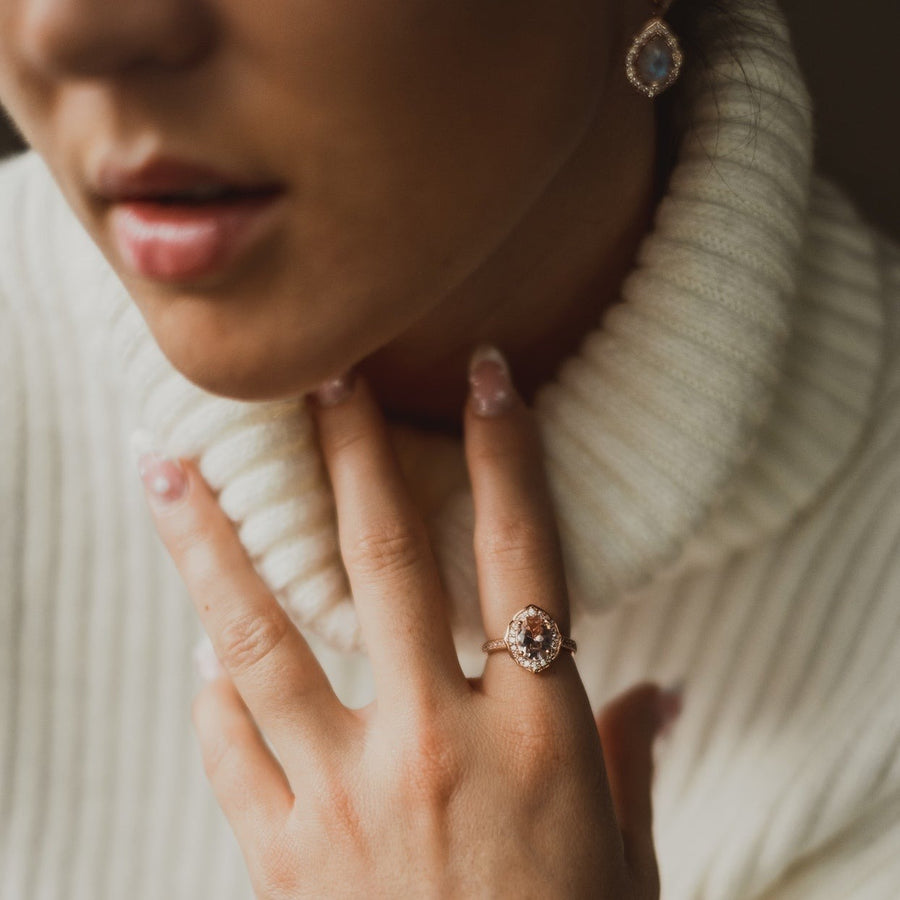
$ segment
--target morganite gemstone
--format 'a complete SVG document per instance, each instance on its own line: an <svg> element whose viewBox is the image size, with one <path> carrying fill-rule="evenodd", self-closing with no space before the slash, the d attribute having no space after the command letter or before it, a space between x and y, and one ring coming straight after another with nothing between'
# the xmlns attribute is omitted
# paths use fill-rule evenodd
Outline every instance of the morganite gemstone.
<svg viewBox="0 0 900 900"><path fill-rule="evenodd" d="M657 83L663 81L669 74L673 68L674 62L671 49L662 37L656 36L649 41L641 50L637 59L637 70L642 80L647 83Z"/></svg>
<svg viewBox="0 0 900 900"><path fill-rule="evenodd" d="M543 660L549 659L551 653L554 633L552 629L546 626L542 617L536 616L527 616L521 627L517 637L517 642L526 657L530 659Z"/></svg>

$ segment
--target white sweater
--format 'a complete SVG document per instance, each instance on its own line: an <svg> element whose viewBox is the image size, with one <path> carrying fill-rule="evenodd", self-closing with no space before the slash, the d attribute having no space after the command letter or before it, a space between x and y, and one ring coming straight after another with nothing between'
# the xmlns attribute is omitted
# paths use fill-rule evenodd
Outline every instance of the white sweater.
<svg viewBox="0 0 900 900"><path fill-rule="evenodd" d="M711 42L712 73L697 72L684 97L685 135L671 182L621 297L536 400L561 527L575 612L576 658L595 706L641 678L685 682L685 713L660 748L653 801L664 898L891 898L900 896L900 377L900 250L862 221L841 191L812 173L810 105L780 13L768 2L739 1L766 33L745 29L724 49ZM372 698L368 665L359 652L355 616L337 555L331 499L305 414L299 402L241 403L212 397L182 379L163 358L114 274L72 215L40 158L30 153L0 166L0 726L0 900L224 900L251 896L240 853L204 779L187 711L195 689L189 652L200 632L186 592L154 532L129 452L131 430L149 427L169 451L196 456L260 571L308 634L343 699L356 705ZM398 427L393 431L408 477L418 488L454 610L461 659L470 675L482 666L471 545L471 503L457 442Z"/></svg>

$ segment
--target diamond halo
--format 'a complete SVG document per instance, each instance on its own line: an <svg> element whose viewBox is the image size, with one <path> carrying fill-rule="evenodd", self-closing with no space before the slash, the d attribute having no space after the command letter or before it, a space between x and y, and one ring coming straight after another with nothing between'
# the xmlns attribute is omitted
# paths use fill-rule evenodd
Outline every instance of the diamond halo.
<svg viewBox="0 0 900 900"><path fill-rule="evenodd" d="M546 611L535 605L530 605L515 614L507 627L504 639L508 650L517 664L535 673L542 671L549 667L559 654L563 640L558 625Z"/></svg>

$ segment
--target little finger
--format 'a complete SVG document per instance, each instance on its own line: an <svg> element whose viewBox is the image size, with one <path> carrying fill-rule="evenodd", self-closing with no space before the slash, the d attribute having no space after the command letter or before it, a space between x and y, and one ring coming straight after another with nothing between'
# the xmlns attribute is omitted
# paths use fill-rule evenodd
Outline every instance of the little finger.
<svg viewBox="0 0 900 900"><path fill-rule="evenodd" d="M218 802L230 824L240 845L246 854L253 848L266 843L282 829L293 808L294 796L283 770L265 743L249 712L229 678L225 676L217 678L204 686L194 698L191 711L205 772Z"/></svg>

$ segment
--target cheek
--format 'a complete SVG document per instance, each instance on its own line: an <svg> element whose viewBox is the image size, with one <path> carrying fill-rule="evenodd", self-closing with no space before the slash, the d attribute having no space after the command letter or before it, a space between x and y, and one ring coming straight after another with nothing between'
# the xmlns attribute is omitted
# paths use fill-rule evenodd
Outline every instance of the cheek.
<svg viewBox="0 0 900 900"><path fill-rule="evenodd" d="M605 24L597 2L509 2L410 0L307 0L301 16L287 0L251 6L235 1L229 34L240 35L230 79L252 125L248 132L261 136L280 170L291 174L297 193L294 223L298 249L316 292L338 275L350 291L392 280L420 295L444 294L481 263L526 212L583 133L603 85Z"/></svg>
<svg viewBox="0 0 900 900"><path fill-rule="evenodd" d="M439 302L488 259L526 213L583 134L604 84L608 42L607 5L591 0L265 0L215 0L221 35L213 54L192 72L160 72L153 89L126 106L112 79L92 85L30 86L15 65L15 48L1 46L0 89L14 116L78 206L73 174L102 140L122 142L148 130L214 158L242 160L289 183L291 204L280 246L217 288L182 296L122 277L167 356L190 379L216 393L251 399L303 391L392 339ZM81 216L115 266L103 225L82 208Z"/></svg>
<svg viewBox="0 0 900 900"><path fill-rule="evenodd" d="M237 42L224 56L215 93L229 97L226 122L292 188L289 227L277 256L217 292L214 305L200 297L172 303L169 295L144 300L145 315L167 355L186 376L216 393L251 399L305 391L390 341L435 306L488 258L529 208L583 132L602 85L602 55L588 29L574 27L571 5L566 16L546 3L520 3L521 19L497 11L510 5L457 0L457 4L326 0L305 3L302 20L294 5L279 1L252 7L235 1L226 32Z"/></svg>

